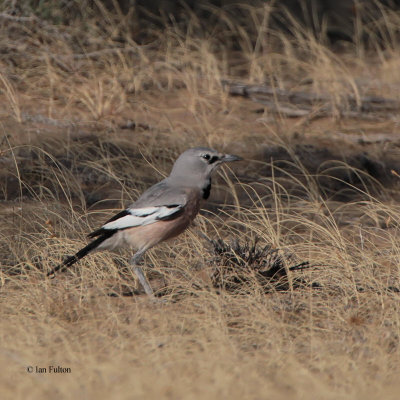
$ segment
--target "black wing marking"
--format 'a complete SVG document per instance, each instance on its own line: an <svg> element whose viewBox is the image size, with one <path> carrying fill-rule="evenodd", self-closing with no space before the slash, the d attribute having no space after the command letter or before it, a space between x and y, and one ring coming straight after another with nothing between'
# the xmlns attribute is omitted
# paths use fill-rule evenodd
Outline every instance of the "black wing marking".
<svg viewBox="0 0 400 400"><path fill-rule="evenodd" d="M108 220L105 224L112 222L127 215L129 215L129 211L126 209L118 213ZM100 228L96 230L87 234L87 237L92 238L94 238L103 234L106 230L102 228ZM106 231L109 232L109 231L110 230Z"/></svg>

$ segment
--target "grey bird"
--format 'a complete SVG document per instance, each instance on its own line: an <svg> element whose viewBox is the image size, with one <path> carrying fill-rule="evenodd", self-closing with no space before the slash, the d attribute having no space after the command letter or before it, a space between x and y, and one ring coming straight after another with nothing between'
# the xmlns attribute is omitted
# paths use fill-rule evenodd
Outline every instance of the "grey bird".
<svg viewBox="0 0 400 400"><path fill-rule="evenodd" d="M71 266L90 252L102 250L112 250L127 246L137 250L129 262L143 287L145 291L151 298L155 295L139 264L146 251L161 242L177 236L187 228L199 212L202 201L209 197L211 188L211 176L214 170L223 163L242 160L237 155L223 154L208 148L198 147L189 149L180 155L174 164L170 175L166 178L148 189L132 204L109 220L100 228L90 233L87 237L95 239L75 254L50 271L47 276L53 275L62 268Z"/></svg>

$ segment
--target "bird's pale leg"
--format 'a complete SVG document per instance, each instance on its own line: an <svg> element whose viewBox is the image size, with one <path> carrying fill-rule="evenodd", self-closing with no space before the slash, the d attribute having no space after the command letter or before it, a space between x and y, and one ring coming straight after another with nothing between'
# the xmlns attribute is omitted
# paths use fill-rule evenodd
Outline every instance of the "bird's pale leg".
<svg viewBox="0 0 400 400"><path fill-rule="evenodd" d="M138 251L131 259L129 263L132 266L135 273L144 289L146 293L149 297L154 298L154 293L147 279L144 274L142 269L139 265L141 259L145 252L146 251Z"/></svg>

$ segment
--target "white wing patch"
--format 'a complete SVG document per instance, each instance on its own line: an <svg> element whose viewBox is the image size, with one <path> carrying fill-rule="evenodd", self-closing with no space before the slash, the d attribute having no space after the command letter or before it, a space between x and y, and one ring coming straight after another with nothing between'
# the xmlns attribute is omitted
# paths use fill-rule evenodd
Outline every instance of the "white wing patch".
<svg viewBox="0 0 400 400"><path fill-rule="evenodd" d="M183 207L182 205L172 206L173 207L162 206L150 207L134 209L127 209L129 214L122 217L114 221L108 223L102 226L103 229L110 230L117 230L126 229L132 227L142 226L146 225L151 224L159 220L165 219L180 211Z"/></svg>

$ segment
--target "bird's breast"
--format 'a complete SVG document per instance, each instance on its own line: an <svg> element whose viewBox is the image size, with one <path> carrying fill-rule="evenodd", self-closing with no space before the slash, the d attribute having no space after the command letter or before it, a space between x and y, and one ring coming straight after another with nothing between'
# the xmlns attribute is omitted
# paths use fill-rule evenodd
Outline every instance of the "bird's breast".
<svg viewBox="0 0 400 400"><path fill-rule="evenodd" d="M187 229L198 213L201 205L201 196L199 192L200 191L192 190L187 192L187 202L182 212L175 218L169 220L159 221L143 226L135 227L123 230L121 234L125 243L129 246L139 249L150 248L163 241L168 240L177 236Z"/></svg>

